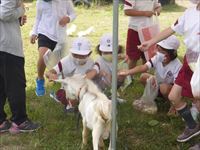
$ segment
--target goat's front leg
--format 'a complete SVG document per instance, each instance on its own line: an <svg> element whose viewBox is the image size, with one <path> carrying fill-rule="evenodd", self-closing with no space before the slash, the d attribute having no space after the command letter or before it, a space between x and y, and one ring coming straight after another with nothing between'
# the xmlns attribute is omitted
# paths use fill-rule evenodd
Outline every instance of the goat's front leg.
<svg viewBox="0 0 200 150"><path fill-rule="evenodd" d="M101 122L99 121L98 120L96 124L94 124L93 132L92 130L93 145L93 150L98 150L99 141L103 131L103 126Z"/></svg>
<svg viewBox="0 0 200 150"><path fill-rule="evenodd" d="M83 119L82 124L83 122L83 126L82 137L82 144L81 148L83 149L86 144L87 146L88 132L88 128L87 128L85 119Z"/></svg>

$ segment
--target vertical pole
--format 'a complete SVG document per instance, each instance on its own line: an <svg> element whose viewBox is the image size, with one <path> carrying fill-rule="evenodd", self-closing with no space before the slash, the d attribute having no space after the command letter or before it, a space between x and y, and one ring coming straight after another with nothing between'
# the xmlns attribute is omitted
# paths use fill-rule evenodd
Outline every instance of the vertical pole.
<svg viewBox="0 0 200 150"><path fill-rule="evenodd" d="M112 124L111 141L111 148L112 150L116 150L116 108L117 90L117 64L118 46L118 14L119 0L113 0L113 51L112 68L113 66L112 73Z"/></svg>

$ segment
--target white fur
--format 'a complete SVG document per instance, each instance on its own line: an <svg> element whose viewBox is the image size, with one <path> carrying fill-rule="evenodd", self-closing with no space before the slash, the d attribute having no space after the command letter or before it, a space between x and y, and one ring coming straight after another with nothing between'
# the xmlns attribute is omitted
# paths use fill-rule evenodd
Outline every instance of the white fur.
<svg viewBox="0 0 200 150"><path fill-rule="evenodd" d="M57 80L57 82L60 82L64 84L64 88L68 94L70 91L70 94L76 96L77 99L80 98L79 101L80 101L79 106L79 110L82 116L83 129L82 134L82 147L87 144L87 141L88 129L92 130L93 146L93 150L98 150L98 147L102 147L104 146L103 139L107 139L109 137L111 130L111 120L112 122L111 113L111 102L97 87L92 81L87 79L83 76L79 75L73 75L75 76L65 78L64 80ZM108 148L111 149L111 143Z"/></svg>

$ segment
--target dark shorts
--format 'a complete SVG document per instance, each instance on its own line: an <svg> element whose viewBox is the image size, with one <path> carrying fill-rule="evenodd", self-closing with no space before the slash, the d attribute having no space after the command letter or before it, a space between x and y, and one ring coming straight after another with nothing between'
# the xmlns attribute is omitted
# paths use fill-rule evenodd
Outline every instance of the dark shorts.
<svg viewBox="0 0 200 150"><path fill-rule="evenodd" d="M144 53L137 48L137 45L138 47L141 43L139 39L138 32L133 30L134 29L128 29L127 37L126 48L126 53L131 60L139 60L141 57L144 61L145 60Z"/></svg>
<svg viewBox="0 0 200 150"><path fill-rule="evenodd" d="M53 51L57 43L57 42L50 39L46 36L42 34L39 34L38 37L38 49L41 47L46 47L52 50Z"/></svg>
<svg viewBox="0 0 200 150"><path fill-rule="evenodd" d="M182 87L182 96L186 97L193 98L193 96L190 83L193 73L189 66L187 62L186 56L185 55L183 65L179 72L179 73L175 81L175 85L176 84Z"/></svg>

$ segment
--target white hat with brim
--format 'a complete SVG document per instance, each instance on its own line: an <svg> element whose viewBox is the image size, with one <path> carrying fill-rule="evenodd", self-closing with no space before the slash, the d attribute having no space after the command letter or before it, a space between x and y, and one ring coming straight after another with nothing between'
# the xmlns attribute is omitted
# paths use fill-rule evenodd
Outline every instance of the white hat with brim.
<svg viewBox="0 0 200 150"><path fill-rule="evenodd" d="M87 55L92 51L90 50L86 50L82 51L74 49L70 49L70 52L74 54L83 55Z"/></svg>
<svg viewBox="0 0 200 150"><path fill-rule="evenodd" d="M88 55L91 51L91 44L89 40L87 38L83 37L79 37L77 38L73 41L72 46L70 50L71 53L81 55Z"/></svg>
<svg viewBox="0 0 200 150"><path fill-rule="evenodd" d="M170 36L167 38L156 44L158 45L165 49L170 50L177 50L179 48L180 44L180 43L176 36L172 35L173 36Z"/></svg>
<svg viewBox="0 0 200 150"><path fill-rule="evenodd" d="M107 33L103 35L100 40L100 45L99 50L103 52L112 52L112 34L108 33Z"/></svg>

